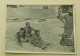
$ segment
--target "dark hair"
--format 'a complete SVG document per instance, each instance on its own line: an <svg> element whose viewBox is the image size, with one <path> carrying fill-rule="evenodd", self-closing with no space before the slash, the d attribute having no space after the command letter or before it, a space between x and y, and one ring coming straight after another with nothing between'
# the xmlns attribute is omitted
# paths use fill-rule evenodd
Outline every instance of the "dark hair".
<svg viewBox="0 0 80 56"><path fill-rule="evenodd" d="M23 33L23 38L25 38L25 33L26 33L24 28L20 28L20 32L21 30L25 31Z"/></svg>
<svg viewBox="0 0 80 56"><path fill-rule="evenodd" d="M41 32L39 30L35 30L35 35L37 32Z"/></svg>
<svg viewBox="0 0 80 56"><path fill-rule="evenodd" d="M20 32L22 30L24 30L24 28L20 28Z"/></svg>

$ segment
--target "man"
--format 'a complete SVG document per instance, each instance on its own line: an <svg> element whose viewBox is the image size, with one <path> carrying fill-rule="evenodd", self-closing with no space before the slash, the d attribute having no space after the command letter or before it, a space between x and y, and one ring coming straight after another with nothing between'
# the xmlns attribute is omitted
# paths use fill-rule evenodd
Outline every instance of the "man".
<svg viewBox="0 0 80 56"><path fill-rule="evenodd" d="M73 13L72 6L69 6L68 8L68 12L66 13L69 13L62 18L63 19L66 21L61 20L64 22L64 33L62 34L62 38L60 44L63 45L69 46L72 45L71 41L70 41L73 30Z"/></svg>
<svg viewBox="0 0 80 56"><path fill-rule="evenodd" d="M26 24L26 27L24 27L26 37L24 37L28 39L25 41L29 41L31 44L30 38L31 40L32 32L33 31L35 31L35 29L31 27L29 22L26 22L25 26Z"/></svg>

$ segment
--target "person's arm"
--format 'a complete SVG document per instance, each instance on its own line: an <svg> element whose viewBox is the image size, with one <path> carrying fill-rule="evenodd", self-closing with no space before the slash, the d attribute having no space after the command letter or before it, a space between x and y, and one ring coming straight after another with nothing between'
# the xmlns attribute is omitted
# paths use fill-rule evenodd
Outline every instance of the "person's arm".
<svg viewBox="0 0 80 56"><path fill-rule="evenodd" d="M64 23L65 23L64 19L66 18L64 17L63 17L59 20Z"/></svg>
<svg viewBox="0 0 80 56"><path fill-rule="evenodd" d="M60 14L59 19L60 21L64 23L63 20L62 16Z"/></svg>
<svg viewBox="0 0 80 56"><path fill-rule="evenodd" d="M65 23L65 22L64 19L65 21L65 16L60 16L59 18L61 22Z"/></svg>
<svg viewBox="0 0 80 56"><path fill-rule="evenodd" d="M26 31L26 27L24 27L25 33Z"/></svg>
<svg viewBox="0 0 80 56"><path fill-rule="evenodd" d="M61 7L58 11L58 15L57 18L60 18L58 17L62 15L62 12Z"/></svg>
<svg viewBox="0 0 80 56"><path fill-rule="evenodd" d="M38 38L40 41L41 39L40 34Z"/></svg>

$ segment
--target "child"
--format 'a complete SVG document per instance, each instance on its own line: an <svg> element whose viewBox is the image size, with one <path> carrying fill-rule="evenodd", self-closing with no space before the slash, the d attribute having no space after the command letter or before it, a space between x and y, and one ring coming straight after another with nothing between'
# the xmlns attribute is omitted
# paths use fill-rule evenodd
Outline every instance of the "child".
<svg viewBox="0 0 80 56"><path fill-rule="evenodd" d="M19 28L21 29L17 32L17 36L16 37L19 45L22 46L22 42L21 38L24 39L25 39L25 32L24 28Z"/></svg>
<svg viewBox="0 0 80 56"><path fill-rule="evenodd" d="M47 43L44 42L41 38L39 33L41 32L38 30L36 30L34 34L32 36L32 41L31 39L32 42L31 43L37 47L38 47L44 50L47 48Z"/></svg>

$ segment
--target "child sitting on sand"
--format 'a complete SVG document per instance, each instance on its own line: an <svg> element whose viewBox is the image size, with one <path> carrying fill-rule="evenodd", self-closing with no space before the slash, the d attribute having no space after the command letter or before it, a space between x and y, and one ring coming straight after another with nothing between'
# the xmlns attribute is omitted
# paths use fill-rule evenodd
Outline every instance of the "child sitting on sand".
<svg viewBox="0 0 80 56"><path fill-rule="evenodd" d="M41 38L39 33L41 32L38 30L36 30L34 34L33 34L31 39L31 43L37 47L41 48L41 49L45 50L49 44L49 43L44 42Z"/></svg>
<svg viewBox="0 0 80 56"><path fill-rule="evenodd" d="M20 28L20 29L16 34L17 41L20 46L22 46L22 39L26 38L25 37L25 33L24 28Z"/></svg>

